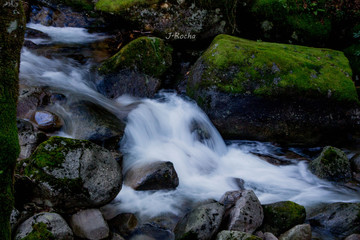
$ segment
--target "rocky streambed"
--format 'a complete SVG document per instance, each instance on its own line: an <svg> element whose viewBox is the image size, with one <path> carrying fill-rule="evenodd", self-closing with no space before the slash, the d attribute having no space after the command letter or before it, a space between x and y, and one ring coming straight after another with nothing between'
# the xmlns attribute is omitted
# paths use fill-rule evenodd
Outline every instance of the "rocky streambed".
<svg viewBox="0 0 360 240"><path fill-rule="evenodd" d="M27 1L29 23L21 58L20 77L20 92L17 114L21 152L17 164L15 188L15 208L12 215L12 228L15 239L237 239L358 239L360 232L360 160L357 144L359 133L359 102L352 76L356 77L356 59L350 63L341 51L243 39L252 36L246 27L241 28L238 20L245 16L260 20L264 39L286 42L289 38L299 44L310 45L311 39L317 39L315 46L331 46L329 38L332 34L327 25L317 25L322 20L312 12L300 15L313 18L315 26L324 31L314 34L290 21L300 9L292 7L287 20L278 25L279 19L263 13L261 0L227 5L200 1L129 1L128 5L100 0L95 3L91 1ZM282 35L274 32L287 25ZM289 35L290 29L303 37ZM240 13L247 14L234 20Z"/></svg>

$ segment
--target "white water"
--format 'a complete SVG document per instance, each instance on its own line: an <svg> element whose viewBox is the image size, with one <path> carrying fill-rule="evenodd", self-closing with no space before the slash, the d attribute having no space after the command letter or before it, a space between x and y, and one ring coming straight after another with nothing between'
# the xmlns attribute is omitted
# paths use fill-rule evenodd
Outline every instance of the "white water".
<svg viewBox="0 0 360 240"><path fill-rule="evenodd" d="M270 164L249 152L250 146L235 144L227 146L224 141L203 112L193 103L180 97L173 93L162 93L159 99L153 100L148 99L138 100L124 96L114 101L107 99L96 91L95 86L91 79L90 65L82 65L70 59L51 59L40 56L24 48L22 53L20 75L22 83L33 86L45 86L55 89L70 98L84 99L105 107L116 115L122 115L126 111L126 106L141 101L137 108L130 112L124 138L121 144L121 149L124 154L124 172L134 164L145 162L160 161L172 161L179 177L180 183L177 189L173 191L148 191L136 192L125 185L115 201L118 212L135 212L150 216L155 216L161 213L169 212L178 214L188 201L197 201L213 198L217 200L227 191L234 190L238 188L233 179L238 178L245 180L245 187L254 190L263 204L283 200L291 200L307 206L321 202L352 201L360 201L360 196L353 192L317 178L307 170L307 163L301 161L287 166L275 166ZM71 28L63 28L59 29L46 28L47 33L54 37L53 41L65 41L68 37L81 44L88 40L77 36L78 30ZM268 151L268 144L257 143L264 151ZM51 35L49 29L53 32L62 31L59 35ZM89 34L88 39L99 37ZM37 27L40 31L43 27Z"/></svg>

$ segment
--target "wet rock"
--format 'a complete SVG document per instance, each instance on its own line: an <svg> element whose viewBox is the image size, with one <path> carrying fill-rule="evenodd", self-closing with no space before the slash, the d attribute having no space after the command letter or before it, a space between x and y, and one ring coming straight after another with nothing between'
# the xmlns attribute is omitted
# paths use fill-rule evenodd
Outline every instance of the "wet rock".
<svg viewBox="0 0 360 240"><path fill-rule="evenodd" d="M278 238L271 233L267 232L264 233L264 238L262 239L267 240L278 240Z"/></svg>
<svg viewBox="0 0 360 240"><path fill-rule="evenodd" d="M165 239L170 240L174 240L175 238L174 233L170 230L153 223L146 223L135 229L132 233L128 239L131 240L161 240Z"/></svg>
<svg viewBox="0 0 360 240"><path fill-rule="evenodd" d="M345 240L360 240L360 234L353 234L345 238Z"/></svg>
<svg viewBox="0 0 360 240"><path fill-rule="evenodd" d="M15 231L19 223L20 216L20 212L15 208L14 208L11 213L10 218L11 233L12 232L14 232L14 229Z"/></svg>
<svg viewBox="0 0 360 240"><path fill-rule="evenodd" d="M360 203L332 203L318 208L312 211L308 220L312 227L318 227L330 232L332 234L338 238L343 238L352 234L360 232Z"/></svg>
<svg viewBox="0 0 360 240"><path fill-rule="evenodd" d="M20 88L17 109L17 117L25 119L30 119L39 107L43 107L49 104L51 94L49 91L39 88L30 87L26 86L21 86Z"/></svg>
<svg viewBox="0 0 360 240"><path fill-rule="evenodd" d="M333 147L328 146L324 148L319 157L312 161L309 165L309 169L316 175L321 178L326 179L332 181L347 181L351 179L351 174L350 163L345 153L338 149Z"/></svg>
<svg viewBox="0 0 360 240"><path fill-rule="evenodd" d="M256 236L252 235L251 234L239 231L234 231L224 230L217 234L216 239L217 240L235 240L233 239L240 240L261 240L263 239Z"/></svg>
<svg viewBox="0 0 360 240"><path fill-rule="evenodd" d="M53 237L54 239L65 240L73 240L73 233L72 231L66 222L59 214L55 213L39 213L23 222L16 231L15 240L20 240L27 236L31 236L35 239L48 239L48 237Z"/></svg>
<svg viewBox="0 0 360 240"><path fill-rule="evenodd" d="M124 184L129 186L136 190L151 190L170 189L174 189L179 185L179 180L176 172L172 163L170 162L156 161L158 162L154 162L146 164L136 165L127 171L124 180Z"/></svg>
<svg viewBox="0 0 360 240"><path fill-rule="evenodd" d="M199 206L192 210L183 217L178 223L174 231L177 239L187 239L210 240L216 234L219 229L224 212L224 206L217 202L212 202L214 203L209 203Z"/></svg>
<svg viewBox="0 0 360 240"><path fill-rule="evenodd" d="M73 230L74 234L78 237L84 238L92 240L98 240L106 238L109 236L109 228L101 213L98 209L86 209L88 210L83 210L71 216L70 224Z"/></svg>
<svg viewBox="0 0 360 240"><path fill-rule="evenodd" d="M109 98L116 98L120 96L125 94L130 95L136 97L145 97L149 98L154 97L155 93L160 89L160 85L161 83L159 79L149 76L145 74L134 71L128 70L122 70L117 73L113 74L106 74L101 82L97 86L98 91L103 94Z"/></svg>
<svg viewBox="0 0 360 240"><path fill-rule="evenodd" d="M350 160L350 162L351 170L356 173L360 173L360 154L355 154Z"/></svg>
<svg viewBox="0 0 360 240"><path fill-rule="evenodd" d="M25 34L25 38L30 39L39 39L37 38L46 39L50 39L50 36L47 34L35 29L30 28L26 28Z"/></svg>
<svg viewBox="0 0 360 240"><path fill-rule="evenodd" d="M109 151L88 141L78 140L59 137L51 137L48 141L41 143L31 157L23 161L24 174L34 181L37 185L34 196L43 199L46 204L56 208L69 211L76 207L94 207L103 205L111 201L120 191L122 182L121 169Z"/></svg>
<svg viewBox="0 0 360 240"><path fill-rule="evenodd" d="M270 204L263 205L264 215L264 219L263 224L260 229L264 232L270 232L277 236L295 226L304 223L306 216L306 212L304 207L300 205L290 201L285 201L281 202L278 202Z"/></svg>
<svg viewBox="0 0 360 240"><path fill-rule="evenodd" d="M114 232L118 233L122 236L128 236L136 227L138 223L138 221L135 215L131 213L122 213L113 218L109 221L108 221L110 229Z"/></svg>
<svg viewBox="0 0 360 240"><path fill-rule="evenodd" d="M47 137L44 133L37 131L35 131L33 125L29 122L25 120L21 119L17 119L18 136L19 138L20 151L19 158L22 159L28 158L36 148L39 144L47 139Z"/></svg>
<svg viewBox="0 0 360 240"><path fill-rule="evenodd" d="M280 235L279 240L311 240L312 238L311 226L308 224L303 224L301 225L297 225L284 233Z"/></svg>
<svg viewBox="0 0 360 240"><path fill-rule="evenodd" d="M60 117L53 113L48 111L36 111L32 119L36 125L39 130L42 130L48 132L52 132L58 130L62 127L63 124L61 119L60 118Z"/></svg>

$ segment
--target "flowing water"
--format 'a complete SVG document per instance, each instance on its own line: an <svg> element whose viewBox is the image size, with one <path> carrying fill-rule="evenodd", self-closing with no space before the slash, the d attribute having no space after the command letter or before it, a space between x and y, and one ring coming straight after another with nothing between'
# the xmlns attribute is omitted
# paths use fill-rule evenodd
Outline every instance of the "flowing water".
<svg viewBox="0 0 360 240"><path fill-rule="evenodd" d="M342 186L336 186L329 182L317 178L307 170L307 161L292 159L277 154L281 149L269 143L245 141L233 141L225 142L204 113L194 102L173 92L162 92L154 99L135 99L128 96L123 96L114 100L107 99L96 91L96 86L91 73L91 60L84 64L68 58L48 58L38 55L41 51L30 50L24 47L22 52L21 61L20 77L22 84L33 86L45 86L60 92L69 98L84 99L102 106L119 117L129 112L124 136L119 147L124 155L124 172L135 164L157 161L169 161L173 163L179 177L179 185L177 189L172 191L135 191L125 185L114 202L117 211L114 215L120 212L136 212L146 216L156 216L162 213L171 213L178 214L188 202L205 200L211 198L218 200L226 191L239 189L238 178L245 180L245 188L254 190L262 203L267 203L284 200L290 200L306 206L311 206L320 202L355 201L360 201L359 194ZM32 23L29 27L38 29L48 34L52 39L37 39L37 44L51 44L55 43L72 44L85 44L103 39L107 36L96 34L90 34L84 29L46 27ZM283 166L276 166L265 161L257 155L277 155L281 159L286 160L288 164ZM57 134L71 136L70 132L61 132ZM297 152L296 148L291 151Z"/></svg>

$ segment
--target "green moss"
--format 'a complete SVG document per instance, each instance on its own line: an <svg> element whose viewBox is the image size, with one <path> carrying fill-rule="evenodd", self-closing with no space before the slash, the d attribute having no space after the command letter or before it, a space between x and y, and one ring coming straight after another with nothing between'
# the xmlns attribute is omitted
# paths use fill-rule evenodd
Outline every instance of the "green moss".
<svg viewBox="0 0 360 240"><path fill-rule="evenodd" d="M149 6L152 4L158 3L160 1L158 0L100 0L95 4L96 9L105 12L115 13L119 14L123 12L128 8L135 6Z"/></svg>
<svg viewBox="0 0 360 240"><path fill-rule="evenodd" d="M37 223L32 226L33 229L31 233L30 233L25 237L21 239L23 240L55 240L55 238L53 234L47 229L47 225L45 223L41 222L39 223Z"/></svg>
<svg viewBox="0 0 360 240"><path fill-rule="evenodd" d="M125 68L139 71L148 75L159 77L164 74L169 67L172 63L172 49L166 45L162 39L154 37L141 37L134 40L125 46L116 54L104 62L99 68L99 72L103 74L112 73Z"/></svg>
<svg viewBox="0 0 360 240"><path fill-rule="evenodd" d="M226 35L220 35L215 38L210 46L201 57L196 64L190 74L190 79L188 87L188 93L194 92L201 88L216 86L221 91L235 93L250 93L261 96L293 96L324 97L334 99L340 101L357 102L357 94L351 78L352 73L347 60L342 52L326 49L320 49L294 45L270 43L266 42L257 42ZM197 72L199 68L198 64L202 64L206 66L200 71L200 79L194 79L199 77Z"/></svg>
<svg viewBox="0 0 360 240"><path fill-rule="evenodd" d="M264 214L264 218L263 225L260 229L264 232L271 232L276 235L278 235L288 230L296 225L301 224L305 221L306 216L306 212L304 207L300 205L290 201L285 201L283 202L278 202L273 204L263 205Z"/></svg>

